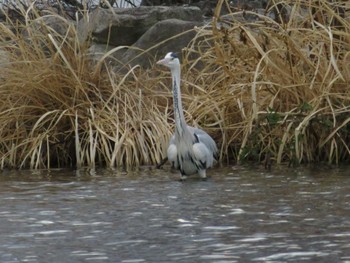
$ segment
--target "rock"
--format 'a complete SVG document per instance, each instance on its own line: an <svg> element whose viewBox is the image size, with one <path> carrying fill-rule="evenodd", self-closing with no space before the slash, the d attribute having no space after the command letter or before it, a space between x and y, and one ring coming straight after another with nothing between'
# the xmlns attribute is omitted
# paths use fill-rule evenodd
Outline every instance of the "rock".
<svg viewBox="0 0 350 263"><path fill-rule="evenodd" d="M217 5L217 0L142 0L140 4L142 6L157 6L161 5L172 6L181 5L196 6L200 8L204 16L212 16L216 5Z"/></svg>
<svg viewBox="0 0 350 263"><path fill-rule="evenodd" d="M230 1L231 6L241 9L247 10L260 8L264 8L270 0L234 0Z"/></svg>
<svg viewBox="0 0 350 263"><path fill-rule="evenodd" d="M88 56L90 60L96 63L108 52L112 49L112 48L104 44L97 44L93 43L95 44L90 45L87 52ZM108 62L111 63L113 62Z"/></svg>
<svg viewBox="0 0 350 263"><path fill-rule="evenodd" d="M162 20L174 18L186 21L202 21L202 14L200 9L196 7L174 7L158 6L152 7L142 6L144 7L132 8L114 8L114 10L97 8L97 9L93 11L89 17L89 21L81 20L78 24L78 29L80 40L84 41L91 37L94 43L107 44L113 46L130 46L136 42L147 30L158 22Z"/></svg>
<svg viewBox="0 0 350 263"><path fill-rule="evenodd" d="M58 16L50 15L45 15L47 16L42 16L32 20L31 21L26 28L25 26L21 32L23 37L29 45L34 45L38 48L39 46L42 50L48 57L52 55L52 53L57 51L53 50L50 44L48 45L46 41L38 41L42 37L46 38L49 33L53 39L58 43L61 43L62 39L62 36L66 36L68 38L73 38L75 37L73 29L75 25L74 21L66 20ZM39 31L42 35L38 34ZM14 27L13 30L17 30Z"/></svg>
<svg viewBox="0 0 350 263"><path fill-rule="evenodd" d="M121 59L123 62L128 64L132 66L137 64L143 67L148 67L158 53L160 55L157 57L162 57L170 51L176 52L181 54L181 50L189 44L196 34L195 30L193 30L195 26L203 25L199 22L189 21L185 21L177 19L167 19L159 22L150 28L132 47L125 52ZM139 50L145 50L158 44L165 40L178 35L181 34L175 38L165 42L156 47L151 49L145 53ZM180 33L190 30L192 30L188 32L184 34Z"/></svg>
<svg viewBox="0 0 350 263"><path fill-rule="evenodd" d="M206 0L203 1L200 1L192 2L192 5L195 6L196 6L202 10L202 12L203 16L208 17L212 17L214 14L214 10L217 3L214 4L210 2L212 1Z"/></svg>
<svg viewBox="0 0 350 263"><path fill-rule="evenodd" d="M49 16L44 16L39 19L34 20L37 22L42 21L43 25L44 23L44 28L50 27L58 36L62 36L66 35L68 30L69 30L70 26L74 25L76 23L73 21L71 21L63 19L57 16L53 16L47 15Z"/></svg>
<svg viewBox="0 0 350 263"><path fill-rule="evenodd" d="M62 17L51 15L45 15L47 16L42 16L32 20L28 27L23 30L23 34L25 38L29 38L28 28L32 31L36 32L37 31L41 32L44 34L50 33L54 36L65 36L70 28L71 27L75 25L74 21L67 20L60 18Z"/></svg>
<svg viewBox="0 0 350 263"><path fill-rule="evenodd" d="M142 6L154 6L165 5L170 6L177 5L181 4L180 5L186 4L184 0L142 0L140 4ZM188 0L187 2L189 2Z"/></svg>

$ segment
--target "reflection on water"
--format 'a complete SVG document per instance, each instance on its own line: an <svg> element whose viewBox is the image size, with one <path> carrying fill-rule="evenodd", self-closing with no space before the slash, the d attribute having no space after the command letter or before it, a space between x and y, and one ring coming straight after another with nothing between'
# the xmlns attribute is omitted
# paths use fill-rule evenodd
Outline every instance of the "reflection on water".
<svg viewBox="0 0 350 263"><path fill-rule="evenodd" d="M67 171L38 171L2 172L0 179L0 262L199 262L213 262L217 263L242 262L350 262L350 168L332 169L278 169L268 172L258 168L230 167L210 170L211 178L204 182L194 177L183 183L176 181L178 177L163 170L146 170L129 175L107 170L96 171L92 173Z"/></svg>

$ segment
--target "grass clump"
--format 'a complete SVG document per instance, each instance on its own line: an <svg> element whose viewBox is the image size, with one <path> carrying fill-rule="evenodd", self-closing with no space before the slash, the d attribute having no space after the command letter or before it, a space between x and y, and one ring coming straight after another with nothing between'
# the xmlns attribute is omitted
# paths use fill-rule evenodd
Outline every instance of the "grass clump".
<svg viewBox="0 0 350 263"><path fill-rule="evenodd" d="M196 44L189 48L189 53L197 53L205 66L197 76L205 84L207 92L212 98L211 104L217 108L219 128L222 134L222 155L240 161L251 160L262 161L269 157L279 163L285 162L296 163L325 161L332 163L349 160L350 120L350 81L350 34L349 8L345 2L329 1L270 1L270 10L279 10L276 14L285 14L286 17L273 17L246 10L236 11L220 17L221 8L230 8L227 1L220 0L217 6L212 24L206 28L199 29ZM201 109L206 113L212 109Z"/></svg>
<svg viewBox="0 0 350 263"><path fill-rule="evenodd" d="M22 23L8 19L8 23L0 25L1 50L2 56L0 68L1 83L0 88L0 168L25 168L76 167L102 165L110 167L123 166L135 166L147 163L155 163L161 161L164 145L169 137L166 110L168 105L163 102L161 106L159 101L167 101L163 99L166 95L150 89L156 80L135 67L130 69L123 75L116 74L106 66L104 60L92 62L87 43L80 43L76 30L72 22L54 13L38 14L33 6L31 10L21 10L24 19ZM65 34L60 33L46 23L48 19L56 19L65 29Z"/></svg>

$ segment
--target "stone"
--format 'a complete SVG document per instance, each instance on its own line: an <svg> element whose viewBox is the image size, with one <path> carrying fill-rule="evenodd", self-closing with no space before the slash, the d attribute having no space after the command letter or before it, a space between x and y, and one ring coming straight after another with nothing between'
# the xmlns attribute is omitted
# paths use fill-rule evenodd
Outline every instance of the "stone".
<svg viewBox="0 0 350 263"><path fill-rule="evenodd" d="M177 19L167 19L159 22L153 26L130 48L126 50L121 59L123 62L132 66L139 65L142 67L146 67L150 66L155 57L163 57L167 53L171 51L180 54L182 49L186 47L195 36L196 34L194 27L202 25L202 23L193 21L185 21ZM181 34L186 31L190 31L183 34ZM147 52L139 51L141 50L145 50ZM172 39L165 41L170 38Z"/></svg>
<svg viewBox="0 0 350 263"><path fill-rule="evenodd" d="M91 38L93 42L101 44L107 44L111 46L132 46L147 30L158 22L163 20L172 18L187 21L202 21L202 14L200 9L196 7L177 7L155 6L154 7L142 6L143 7L131 8L122 8L106 9L96 8L90 15L88 21L82 19L77 25L80 41L88 40Z"/></svg>

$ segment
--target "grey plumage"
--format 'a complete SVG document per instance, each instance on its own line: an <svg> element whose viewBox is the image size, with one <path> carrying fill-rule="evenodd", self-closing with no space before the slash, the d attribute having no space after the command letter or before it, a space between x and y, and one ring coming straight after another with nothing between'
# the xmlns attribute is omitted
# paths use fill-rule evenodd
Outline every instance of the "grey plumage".
<svg viewBox="0 0 350 263"><path fill-rule="evenodd" d="M187 125L183 114L180 85L180 61L174 53L170 52L161 60L156 63L166 66L171 70L172 76L172 83L174 102L175 132L170 140L167 152L168 159L171 163L173 167L180 170L182 180L186 178L186 176L198 173L204 180L206 177L206 169L213 166L214 158L217 158L217 147L213 139L204 131Z"/></svg>

